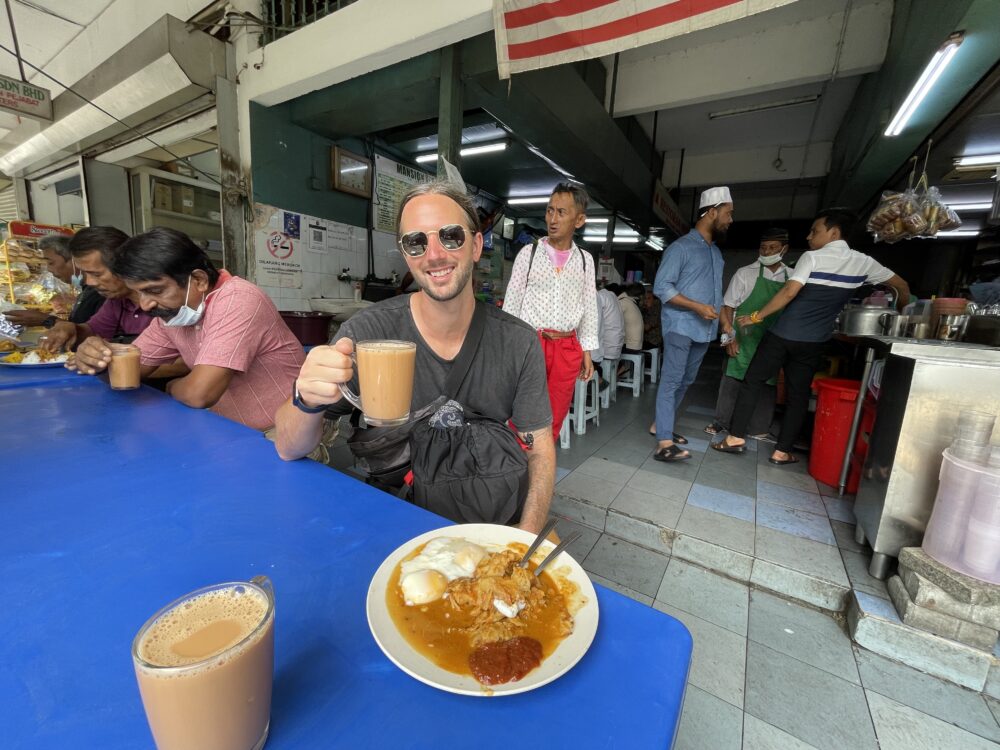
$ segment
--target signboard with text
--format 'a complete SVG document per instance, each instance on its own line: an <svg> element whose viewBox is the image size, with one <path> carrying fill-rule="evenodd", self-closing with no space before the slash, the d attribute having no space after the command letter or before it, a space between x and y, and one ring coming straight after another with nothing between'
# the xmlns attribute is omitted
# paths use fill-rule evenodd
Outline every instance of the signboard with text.
<svg viewBox="0 0 1000 750"><path fill-rule="evenodd" d="M52 100L50 91L27 82L6 76L0 75L0 108L11 112L37 119L52 121Z"/></svg>
<svg viewBox="0 0 1000 750"><path fill-rule="evenodd" d="M403 196L415 185L433 180L434 176L423 171L376 154L375 161L376 182L375 191L374 230L395 234L396 230L396 216Z"/></svg>
<svg viewBox="0 0 1000 750"><path fill-rule="evenodd" d="M677 206L660 180L656 180L653 196L653 211L675 235L680 236L688 233L689 227L680 212Z"/></svg>

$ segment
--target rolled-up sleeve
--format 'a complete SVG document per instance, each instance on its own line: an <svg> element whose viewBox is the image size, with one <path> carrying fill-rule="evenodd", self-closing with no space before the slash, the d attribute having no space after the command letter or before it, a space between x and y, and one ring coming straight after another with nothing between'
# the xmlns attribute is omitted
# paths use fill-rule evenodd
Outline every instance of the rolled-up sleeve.
<svg viewBox="0 0 1000 750"><path fill-rule="evenodd" d="M679 290L675 286L679 279L686 253L683 247L676 243L667 248L655 277L653 292L663 303L667 303L671 299L679 294Z"/></svg>
<svg viewBox="0 0 1000 750"><path fill-rule="evenodd" d="M723 297L723 304L734 309L738 308L741 303L749 296L746 279L742 268L736 271L729 284Z"/></svg>

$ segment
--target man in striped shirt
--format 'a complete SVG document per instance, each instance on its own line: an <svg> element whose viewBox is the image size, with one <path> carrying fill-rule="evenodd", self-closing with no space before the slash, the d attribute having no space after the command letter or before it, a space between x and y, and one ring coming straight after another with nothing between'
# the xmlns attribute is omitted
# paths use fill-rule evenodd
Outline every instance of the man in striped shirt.
<svg viewBox="0 0 1000 750"><path fill-rule="evenodd" d="M138 296L140 308L155 319L133 343L140 349L141 373L144 378L161 366L182 358L190 372L166 384L168 395L192 408L206 409L259 431L273 427L276 410L287 399L305 357L301 343L295 338L266 294L252 283L215 268L202 249L183 233L160 227L126 241L115 260L113 270ZM112 353L104 341L94 336L77 350L77 369L91 375L107 367Z"/></svg>
<svg viewBox="0 0 1000 750"><path fill-rule="evenodd" d="M748 368L734 408L730 433L724 441L713 444L713 449L729 453L744 453L746 432L762 387L783 368L787 393L786 409L776 447L769 460L772 464L781 465L799 462L790 451L806 417L811 384L827 342L832 336L835 318L858 287L867 283L888 285L895 291L897 306L903 306L909 302L909 287L903 279L870 257L851 249L845 241L858 221L852 213L842 208L832 208L819 212L807 238L811 250L801 257L788 280L772 299L760 309L740 318L738 325L753 325L784 309L779 321L765 334Z"/></svg>

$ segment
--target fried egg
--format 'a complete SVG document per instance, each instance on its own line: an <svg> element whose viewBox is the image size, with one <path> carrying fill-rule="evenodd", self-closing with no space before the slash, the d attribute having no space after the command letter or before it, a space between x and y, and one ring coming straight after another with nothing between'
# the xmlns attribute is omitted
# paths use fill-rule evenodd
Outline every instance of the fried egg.
<svg viewBox="0 0 1000 750"><path fill-rule="evenodd" d="M443 595L448 582L453 580L472 576L478 564L488 552L482 547L460 538L440 537L432 540L426 544L420 554L402 563L400 567L400 584L406 605L423 604L437 600Z"/></svg>

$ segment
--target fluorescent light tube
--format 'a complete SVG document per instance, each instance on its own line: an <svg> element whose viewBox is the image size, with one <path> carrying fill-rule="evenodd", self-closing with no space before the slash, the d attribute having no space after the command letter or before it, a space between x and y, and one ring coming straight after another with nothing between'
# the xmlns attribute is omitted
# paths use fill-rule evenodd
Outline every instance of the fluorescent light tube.
<svg viewBox="0 0 1000 750"><path fill-rule="evenodd" d="M593 218L589 217L585 220L587 224L609 224L609 218L599 217L595 217Z"/></svg>
<svg viewBox="0 0 1000 750"><path fill-rule="evenodd" d="M956 203L949 203L948 206L957 212L970 211L987 211L992 208L992 204L989 200L982 202Z"/></svg>
<svg viewBox="0 0 1000 750"><path fill-rule="evenodd" d="M934 237L968 237L977 236L980 234L980 230L971 229L967 230L960 230L954 230L938 232Z"/></svg>
<svg viewBox="0 0 1000 750"><path fill-rule="evenodd" d="M959 157L955 162L957 166L965 167L976 166L983 166L1000 165L1000 153L983 155L965 156Z"/></svg>
<svg viewBox="0 0 1000 750"><path fill-rule="evenodd" d="M507 141L496 142L462 148L459 154L463 157L506 150L507 146ZM436 161L438 157L437 152L418 155L415 160L418 163L426 163Z"/></svg>
<svg viewBox="0 0 1000 750"><path fill-rule="evenodd" d="M550 196L546 195L546 196L520 197L512 197L507 199L507 203L510 205L526 205L547 204L549 200Z"/></svg>
<svg viewBox="0 0 1000 750"><path fill-rule="evenodd" d="M964 37L960 34L953 34L943 46L937 50L906 98L887 128L884 135L889 136L896 136L900 134L955 55Z"/></svg>
<svg viewBox="0 0 1000 750"><path fill-rule="evenodd" d="M618 244L636 244L640 241L640 237L626 237L616 235L612 240L613 243ZM585 234L583 238L585 241L594 242L605 242L607 239L606 235Z"/></svg>

